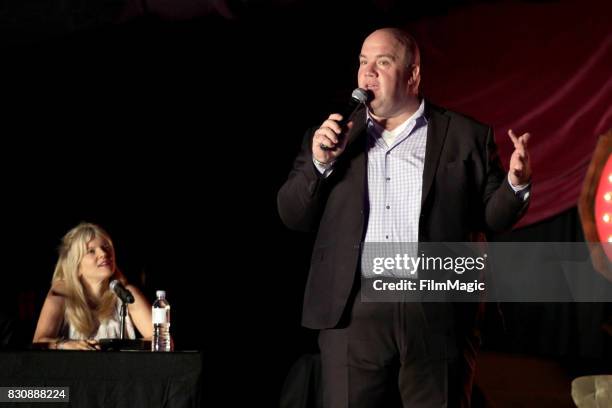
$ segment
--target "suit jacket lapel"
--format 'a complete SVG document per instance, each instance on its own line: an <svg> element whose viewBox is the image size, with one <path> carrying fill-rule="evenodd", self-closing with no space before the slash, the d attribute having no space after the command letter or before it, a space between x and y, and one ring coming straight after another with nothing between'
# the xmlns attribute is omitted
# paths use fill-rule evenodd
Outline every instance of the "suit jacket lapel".
<svg viewBox="0 0 612 408"><path fill-rule="evenodd" d="M348 141L347 146L351 144L360 136L365 136L366 126L366 108L362 105L354 114L351 119L353 122L353 126L347 135Z"/></svg>
<svg viewBox="0 0 612 408"><path fill-rule="evenodd" d="M423 184L421 205L421 209L425 203L433 182L441 153L447 133L449 118L445 115L443 110L426 101L425 114L428 121L427 139L423 177Z"/></svg>
<svg viewBox="0 0 612 408"><path fill-rule="evenodd" d="M352 163L354 170L360 176L355 178L354 188L356 193L354 197L363 197L360 204L361 222L362 222L360 239L364 239L365 229L365 220L367 219L369 211L367 183L367 155L368 150L367 145L368 139L367 135L366 108L363 106L356 111L352 118L353 126L347 135L347 156L352 157Z"/></svg>

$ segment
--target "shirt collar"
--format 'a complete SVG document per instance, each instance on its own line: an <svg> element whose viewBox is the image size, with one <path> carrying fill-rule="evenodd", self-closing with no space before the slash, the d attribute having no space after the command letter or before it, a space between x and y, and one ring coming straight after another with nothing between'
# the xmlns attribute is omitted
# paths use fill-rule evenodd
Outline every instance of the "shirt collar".
<svg viewBox="0 0 612 408"><path fill-rule="evenodd" d="M427 124L427 119L425 115L425 102L422 98L418 109L404 122L391 131L397 134L401 133L408 125L411 121L424 120ZM381 135L384 130L382 126L375 121L371 114L369 108L366 111L366 122L368 131L373 131L377 135Z"/></svg>

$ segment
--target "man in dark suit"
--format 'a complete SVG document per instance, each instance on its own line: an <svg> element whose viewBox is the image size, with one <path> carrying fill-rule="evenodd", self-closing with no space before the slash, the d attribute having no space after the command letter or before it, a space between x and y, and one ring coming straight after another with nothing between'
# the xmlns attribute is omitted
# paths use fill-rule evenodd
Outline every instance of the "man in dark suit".
<svg viewBox="0 0 612 408"><path fill-rule="evenodd" d="M477 340L475 328L477 307L447 303L362 302L359 296L363 242L469 242L475 235L508 229L520 218L528 204L531 170L527 148L528 133L519 137L508 131L515 147L507 174L502 169L491 128L464 116L433 105L419 97L420 56L417 44L410 35L398 29L380 29L368 36L363 44L359 58L358 85L371 94L367 109L358 110L345 128L340 127L341 115L333 114L316 129L308 133L290 174L278 195L279 213L284 223L292 229L317 232L305 294L302 324L319 331L319 345L321 350L324 405L328 408L351 407L435 407L468 406Z"/></svg>

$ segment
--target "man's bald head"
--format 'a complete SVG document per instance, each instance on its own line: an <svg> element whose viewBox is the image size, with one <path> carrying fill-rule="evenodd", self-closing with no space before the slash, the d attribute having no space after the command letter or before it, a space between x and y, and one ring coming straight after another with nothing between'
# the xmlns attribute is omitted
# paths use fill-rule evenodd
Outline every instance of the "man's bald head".
<svg viewBox="0 0 612 408"><path fill-rule="evenodd" d="M369 37L375 35L388 35L394 38L403 48L405 50L404 55L404 61L407 68L408 68L412 65L420 66L420 51L416 40L406 31L402 29L393 27L390 27L384 28L374 31Z"/></svg>

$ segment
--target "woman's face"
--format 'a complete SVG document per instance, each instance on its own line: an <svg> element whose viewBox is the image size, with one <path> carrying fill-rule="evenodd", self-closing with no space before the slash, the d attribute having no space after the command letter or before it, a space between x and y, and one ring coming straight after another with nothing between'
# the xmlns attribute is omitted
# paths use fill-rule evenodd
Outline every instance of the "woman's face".
<svg viewBox="0 0 612 408"><path fill-rule="evenodd" d="M111 277L115 269L114 256L112 248L109 242L100 237L95 237L87 243L87 249L85 255L80 263L78 274L89 281L102 281Z"/></svg>

